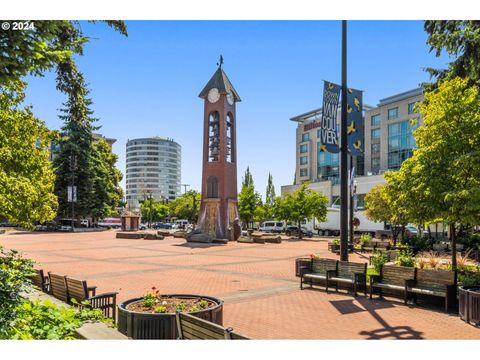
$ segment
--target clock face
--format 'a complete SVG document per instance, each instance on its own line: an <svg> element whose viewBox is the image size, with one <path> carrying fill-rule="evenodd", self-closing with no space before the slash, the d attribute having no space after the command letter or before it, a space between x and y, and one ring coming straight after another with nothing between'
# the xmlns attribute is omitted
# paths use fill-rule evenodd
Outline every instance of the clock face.
<svg viewBox="0 0 480 360"><path fill-rule="evenodd" d="M212 88L208 93L208 101L211 103L215 103L219 100L220 96L219 92L217 88Z"/></svg>
<svg viewBox="0 0 480 360"><path fill-rule="evenodd" d="M233 105L234 103L234 98L233 94L229 92L226 97L227 97L227 100L230 105Z"/></svg>

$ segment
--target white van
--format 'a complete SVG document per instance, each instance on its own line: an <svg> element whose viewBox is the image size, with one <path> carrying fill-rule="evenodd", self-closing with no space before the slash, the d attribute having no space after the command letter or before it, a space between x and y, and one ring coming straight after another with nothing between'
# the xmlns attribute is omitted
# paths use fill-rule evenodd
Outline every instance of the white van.
<svg viewBox="0 0 480 360"><path fill-rule="evenodd" d="M282 221L266 221L262 223L259 229L259 230L264 232L281 233L284 229L284 225Z"/></svg>
<svg viewBox="0 0 480 360"><path fill-rule="evenodd" d="M172 228L177 229L184 229L189 225L189 221L187 220L181 219L177 219L172 227Z"/></svg>

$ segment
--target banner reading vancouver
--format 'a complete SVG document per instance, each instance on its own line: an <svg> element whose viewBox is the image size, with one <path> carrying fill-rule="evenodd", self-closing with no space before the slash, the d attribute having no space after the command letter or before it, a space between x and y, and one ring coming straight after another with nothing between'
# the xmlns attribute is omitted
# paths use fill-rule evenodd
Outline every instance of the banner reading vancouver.
<svg viewBox="0 0 480 360"><path fill-rule="evenodd" d="M324 90L322 114L321 131L321 150L335 153L339 153L337 126L337 113L340 95L341 86L330 82L324 81Z"/></svg>

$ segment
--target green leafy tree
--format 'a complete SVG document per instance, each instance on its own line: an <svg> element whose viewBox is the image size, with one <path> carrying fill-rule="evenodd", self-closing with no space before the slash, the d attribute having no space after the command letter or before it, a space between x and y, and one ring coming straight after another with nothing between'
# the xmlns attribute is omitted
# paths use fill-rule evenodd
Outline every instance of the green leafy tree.
<svg viewBox="0 0 480 360"><path fill-rule="evenodd" d="M307 188L308 184L303 184L300 188L290 193L286 193L281 197L277 197L276 200L275 210L278 217L284 220L297 223L298 228L301 229L301 222L307 219L308 220L315 218L320 222L326 221L328 198L325 196L313 190ZM302 233L299 231L299 237L302 238Z"/></svg>
<svg viewBox="0 0 480 360"><path fill-rule="evenodd" d="M449 234L452 242L452 266L456 268L456 232L459 226L469 227L480 223L480 96L479 87L475 85L470 85L467 79L456 78L439 84L438 90L425 94L425 102L419 107L425 125L415 131L415 137L418 147L411 160L418 169L419 182L423 183L423 191L422 200L426 202L432 211L430 217L443 220L450 228ZM415 192L411 192L409 196L415 196Z"/></svg>
<svg viewBox="0 0 480 360"><path fill-rule="evenodd" d="M94 158L94 170L95 174L94 187L95 196L93 200L92 213L94 220L103 218L115 214L123 195L123 191L120 185L120 182L123 176L122 172L116 167L118 156L112 152L110 145L103 139L98 139L93 142Z"/></svg>
<svg viewBox="0 0 480 360"><path fill-rule="evenodd" d="M378 185L371 189L369 193L365 195L365 205L366 209L365 214L371 221L384 222L390 225L392 230L392 235L395 246L396 244L398 236L406 224L408 223L405 209L397 199L398 194L397 189L393 184L397 175L392 172L385 174L385 178L391 180L385 185Z"/></svg>
<svg viewBox="0 0 480 360"><path fill-rule="evenodd" d="M27 75L41 75L46 71L53 69L59 64L72 59L74 54L83 55L83 49L85 44L89 41L89 37L82 33L80 25L78 21L59 20L35 20L35 28L23 31L17 31L12 29L0 31L0 47L2 50L2 56L0 56L0 84L6 84L19 79ZM127 31L124 21L104 21L123 35L127 36Z"/></svg>
<svg viewBox="0 0 480 360"><path fill-rule="evenodd" d="M143 222L147 221L152 222L157 222L164 221L169 214L170 210L168 205L164 204L162 201L153 199L147 199L140 202L140 206Z"/></svg>
<svg viewBox="0 0 480 360"><path fill-rule="evenodd" d="M49 151L50 143L56 135L47 129L45 123L34 117L30 107L21 107L24 97L25 83L17 81L6 85L0 85L0 217L5 217L8 221L21 224L26 227L32 227L35 221L42 222L48 221L54 218L57 207L57 199L53 192L54 181L55 177L49 159Z"/></svg>
<svg viewBox="0 0 480 360"><path fill-rule="evenodd" d="M201 200L201 194L194 190L190 190L185 193L181 195L174 200L169 202L170 215L176 217L180 219L187 219L194 223L198 220L200 206Z"/></svg>
<svg viewBox="0 0 480 360"><path fill-rule="evenodd" d="M242 180L242 187L240 192L238 195L238 202L239 214L240 218L244 224L247 228L254 220L255 212L256 208L262 203L260 194L255 191L253 178L248 166Z"/></svg>
<svg viewBox="0 0 480 360"><path fill-rule="evenodd" d="M424 29L428 35L427 42L430 46L430 52L434 51L438 58L444 50L453 59L449 64L448 69L439 69L427 68L427 71L438 81L434 84L430 84L427 88L429 91L435 89L440 82L458 77L469 79L469 84L479 84L480 78L480 21L472 20L430 20L424 22Z"/></svg>

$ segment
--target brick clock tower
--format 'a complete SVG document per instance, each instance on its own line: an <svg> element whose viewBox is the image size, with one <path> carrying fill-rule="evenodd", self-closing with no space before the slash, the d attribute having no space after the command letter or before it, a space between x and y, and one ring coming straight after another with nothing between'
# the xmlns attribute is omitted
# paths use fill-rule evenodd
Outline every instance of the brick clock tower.
<svg viewBox="0 0 480 360"><path fill-rule="evenodd" d="M236 103L242 101L222 68L223 59L221 56L218 68L198 96L204 100L203 163L201 202L198 227L214 239L223 240L233 240L233 224L235 219L239 217L237 195L237 162L236 139Z"/></svg>

